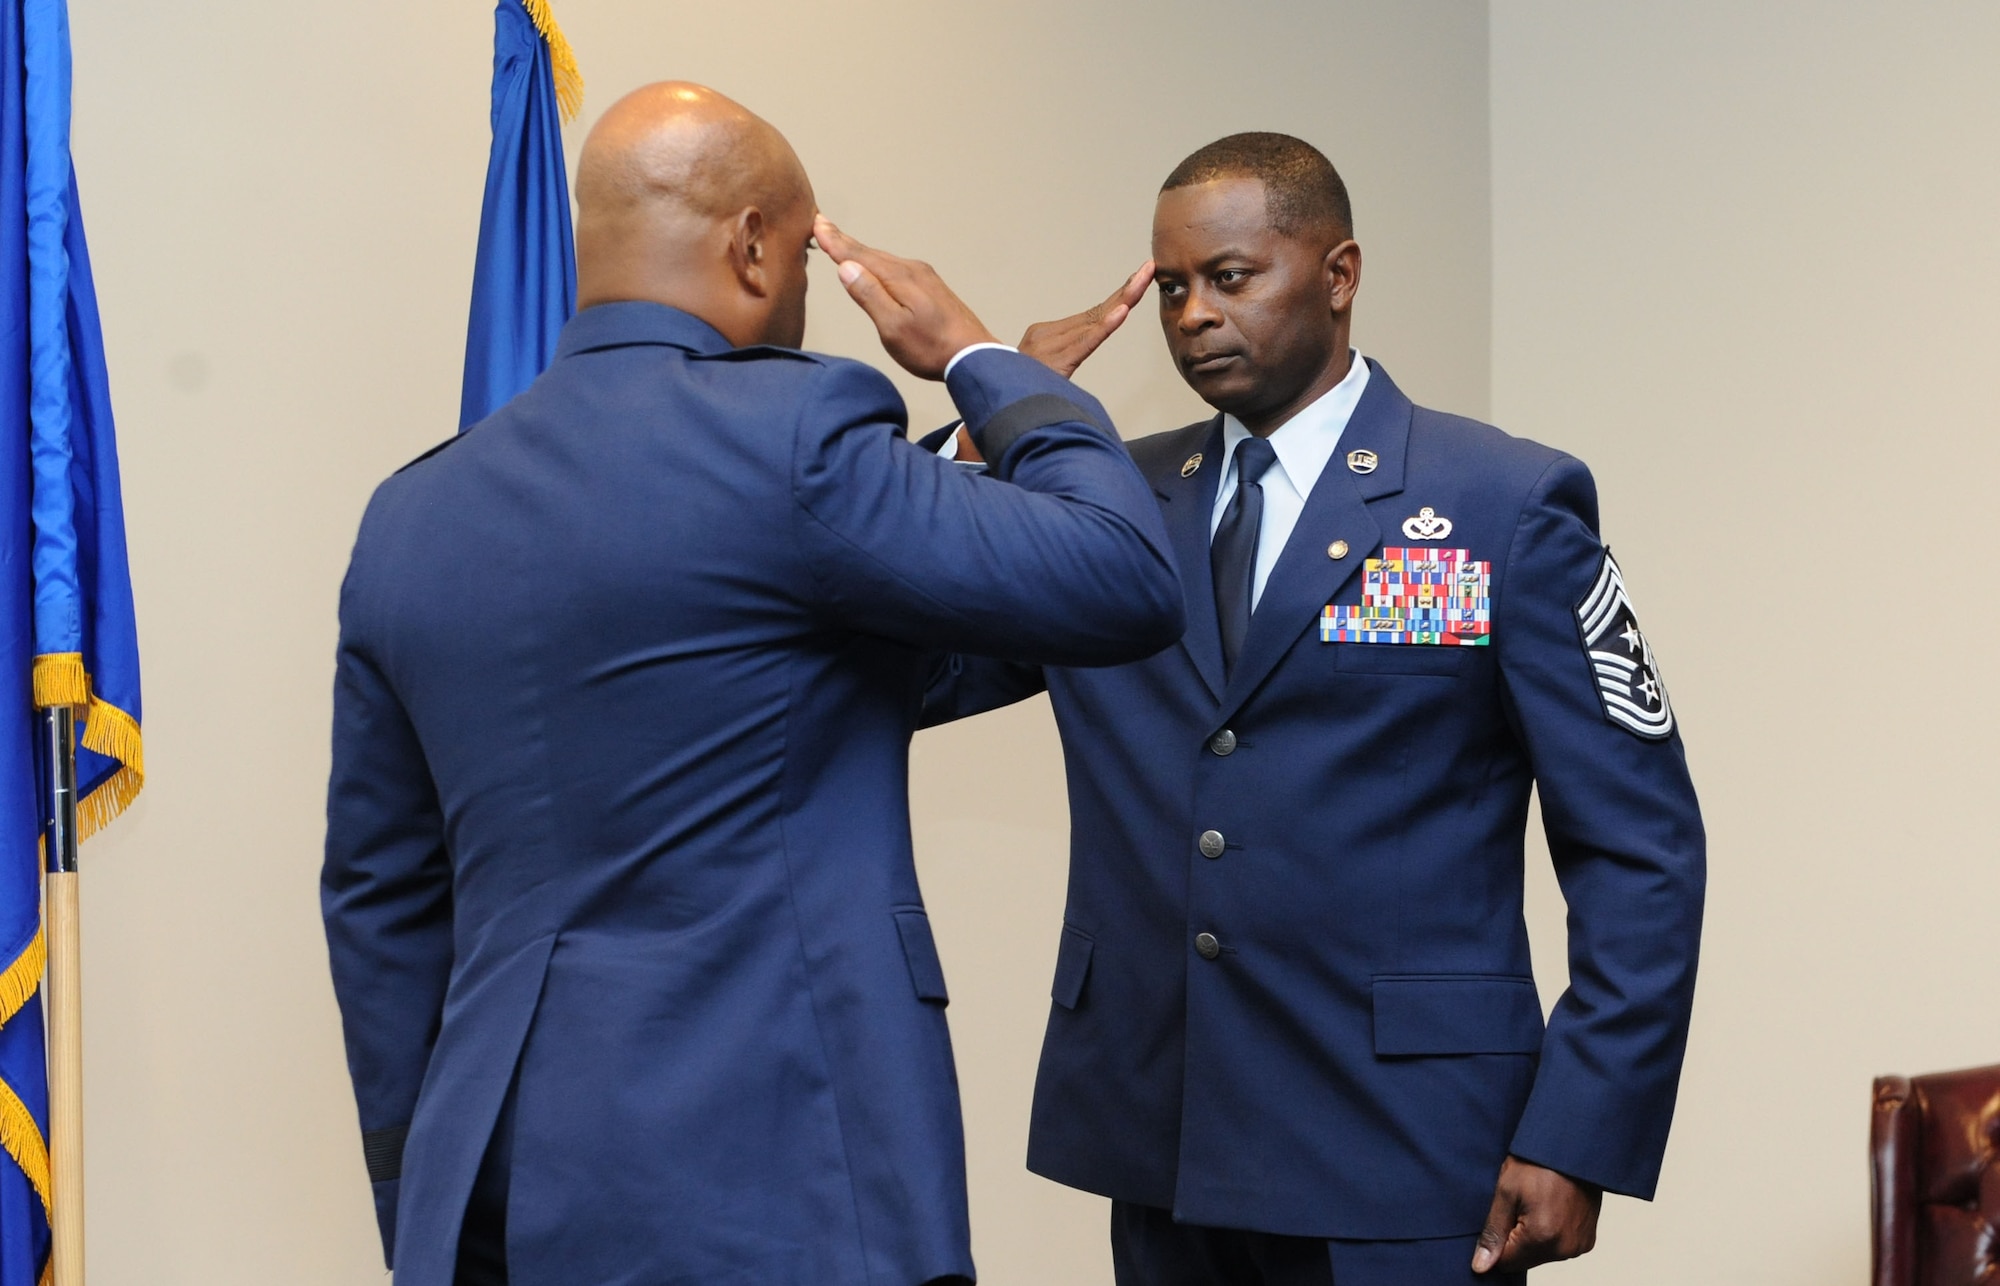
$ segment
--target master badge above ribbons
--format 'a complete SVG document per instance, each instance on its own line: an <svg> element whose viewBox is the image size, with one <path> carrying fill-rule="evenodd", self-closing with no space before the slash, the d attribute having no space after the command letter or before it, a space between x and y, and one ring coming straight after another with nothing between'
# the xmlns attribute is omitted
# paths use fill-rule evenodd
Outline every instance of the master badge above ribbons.
<svg viewBox="0 0 2000 1286"><path fill-rule="evenodd" d="M1456 646L1487 646L1491 638L1490 561L1472 559L1467 550L1425 547L1387 547L1378 558L1367 559L1363 568L1363 602L1358 605L1326 605L1321 616L1320 635L1323 643L1410 644Z"/></svg>
<svg viewBox="0 0 2000 1286"><path fill-rule="evenodd" d="M1607 548L1594 585L1575 609L1579 630L1606 718L1643 739L1664 740L1674 733L1674 715L1651 648L1639 628L1618 567Z"/></svg>

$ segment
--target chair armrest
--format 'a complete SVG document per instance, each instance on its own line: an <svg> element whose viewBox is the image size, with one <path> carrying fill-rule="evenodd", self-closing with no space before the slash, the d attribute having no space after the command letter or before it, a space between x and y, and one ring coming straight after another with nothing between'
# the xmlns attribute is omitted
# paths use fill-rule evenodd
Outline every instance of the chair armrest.
<svg viewBox="0 0 2000 1286"><path fill-rule="evenodd" d="M1872 1240L1873 1249L1872 1286L1915 1286L1917 1224L1918 1106L1912 1099L1910 1079L1904 1076L1879 1077L1874 1081L1871 1133L1871 1184L1873 1215Z"/></svg>

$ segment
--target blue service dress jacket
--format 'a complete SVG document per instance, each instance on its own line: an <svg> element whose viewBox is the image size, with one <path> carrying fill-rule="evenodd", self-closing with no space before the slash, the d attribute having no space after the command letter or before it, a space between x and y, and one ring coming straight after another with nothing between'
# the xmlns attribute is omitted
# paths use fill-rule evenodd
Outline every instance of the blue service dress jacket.
<svg viewBox="0 0 2000 1286"><path fill-rule="evenodd" d="M1190 624L1179 646L1115 669L1024 668L956 656L938 668L926 720L960 718L1048 687L1065 749L1073 825L1069 890L1032 1116L1029 1168L1070 1186L1173 1211L1182 1222L1313 1237L1393 1240L1467 1235L1480 1229L1508 1152L1622 1193L1650 1196L1659 1172L1688 1031L1704 888L1705 837L1670 706L1599 530L1593 480L1578 460L1479 423L1415 407L1378 367L1268 580L1234 670L1225 677L1210 575L1210 521L1224 454L1220 417L1132 444L1172 534ZM1544 1031L1523 916L1524 834L1533 786L1570 914L1570 983Z"/></svg>
<svg viewBox="0 0 2000 1286"><path fill-rule="evenodd" d="M1182 600L1156 505L1096 402L1028 357L992 350L965 357L947 384L996 471L979 479L905 441L903 404L885 377L855 362L772 348L737 349L693 315L628 302L585 309L567 325L554 364L531 388L471 431L384 482L367 507L342 592L322 910L378 1212L398 1286L449 1286L467 1196L504 1105L513 1122L507 1258L515 1286L670 1282L906 1285L970 1271L962 1137L940 966L914 873L907 810L906 755L935 651L946 648L1078 666L1131 660L1172 643L1182 628Z"/></svg>

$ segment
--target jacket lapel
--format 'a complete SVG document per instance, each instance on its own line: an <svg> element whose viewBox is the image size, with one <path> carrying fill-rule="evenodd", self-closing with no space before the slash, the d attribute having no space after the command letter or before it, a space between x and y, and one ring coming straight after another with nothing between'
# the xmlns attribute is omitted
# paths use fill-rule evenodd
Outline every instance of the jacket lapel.
<svg viewBox="0 0 2000 1286"><path fill-rule="evenodd" d="M1356 575L1382 539L1381 529L1368 509L1368 502L1402 490L1412 407L1380 367L1371 363L1370 379L1335 452L1318 479L1254 611L1241 655L1221 697L1225 719L1243 704L1351 576ZM1370 474L1355 473L1348 463L1349 454L1360 450L1373 451L1378 464ZM1327 552L1334 541L1346 541L1346 554L1337 560ZM1219 640L1211 593L1207 610L1210 632ZM1208 583L1205 539L1202 552L1203 582ZM1182 562L1183 583L1189 582L1188 563ZM1190 635L1194 617L1190 602Z"/></svg>
<svg viewBox="0 0 2000 1286"><path fill-rule="evenodd" d="M1188 435L1188 454L1184 458L1177 450L1153 485L1159 495L1184 591L1187 624L1181 642L1214 698L1221 698L1224 688L1224 671L1210 560L1210 520L1223 466L1222 418L1218 415L1204 426L1190 426L1206 432ZM1197 450L1201 463L1184 477L1182 470Z"/></svg>

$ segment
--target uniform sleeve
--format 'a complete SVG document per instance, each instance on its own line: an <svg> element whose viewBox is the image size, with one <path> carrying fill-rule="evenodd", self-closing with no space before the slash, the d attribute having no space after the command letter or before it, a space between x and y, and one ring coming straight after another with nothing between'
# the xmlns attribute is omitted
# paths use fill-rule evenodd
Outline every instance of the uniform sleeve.
<svg viewBox="0 0 2000 1286"><path fill-rule="evenodd" d="M1035 361L1011 352L989 351L970 355L955 370L949 386L990 469L981 477L904 440L901 398L880 374L854 363L834 363L819 372L798 428L794 478L798 539L817 605L844 626L935 651L976 653L1029 663L1105 665L1140 659L1174 642L1182 628L1183 598L1157 504L1094 400Z"/></svg>
<svg viewBox="0 0 2000 1286"><path fill-rule="evenodd" d="M1047 690L1045 675L1041 666L1001 661L990 658L955 653L937 658L925 691L919 727L929 728L1014 704Z"/></svg>
<svg viewBox="0 0 2000 1286"><path fill-rule="evenodd" d="M1683 1061L1694 989L1705 882L1705 836L1681 741L1650 647L1639 632L1617 568L1598 536L1595 485L1582 463L1564 456L1546 471L1524 508L1495 610L1494 641L1510 715L1532 763L1550 850L1568 908L1570 984L1552 1013L1535 1082L1511 1149L1522 1158L1617 1192L1650 1199L1657 1183Z"/></svg>
<svg viewBox="0 0 2000 1286"><path fill-rule="evenodd" d="M405 710L374 660L352 631L352 572L342 597L342 637L337 659L327 836L321 890L331 966L385 1253L392 1259L402 1147L439 1028L452 961L451 874L444 842L441 809L425 759Z"/></svg>

